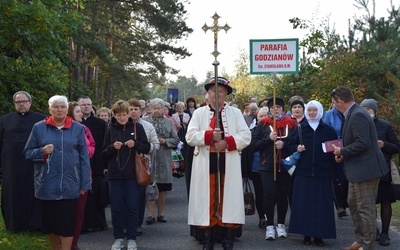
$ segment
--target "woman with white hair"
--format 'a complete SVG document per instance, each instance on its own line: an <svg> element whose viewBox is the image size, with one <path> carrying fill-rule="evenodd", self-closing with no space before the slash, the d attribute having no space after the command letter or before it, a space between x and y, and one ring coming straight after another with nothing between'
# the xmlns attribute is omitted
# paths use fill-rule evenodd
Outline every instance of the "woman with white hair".
<svg viewBox="0 0 400 250"><path fill-rule="evenodd" d="M258 108L257 104L252 102L252 103L249 104L249 113L243 115L247 125L248 125L249 129L251 127L253 128L257 122L257 118Z"/></svg>
<svg viewBox="0 0 400 250"><path fill-rule="evenodd" d="M336 133L332 127L322 122L323 109L322 105L318 101L312 100L305 107L305 116L307 120L299 124L297 129L294 129L287 146L291 153L297 152L301 152L300 158L296 165L296 168L293 174L294 180L291 212L289 228L289 233L304 234L303 245L312 245L311 237L314 237L314 244L318 246L324 246L325 244L322 239L332 238L336 238L336 233L334 211L332 181L332 176L333 168L337 167L333 153L324 153L322 146L324 142L337 139Z"/></svg>
<svg viewBox="0 0 400 250"><path fill-rule="evenodd" d="M165 102L159 98L155 98L150 101L150 106L152 111L150 116L143 117L143 120L151 123L156 131L160 146L160 147L156 154L155 167L156 169L152 172L156 174L155 178L159 192L159 196L157 202L158 214L157 221L163 223L167 222L164 212L167 191L172 191L172 149L177 147L179 142L179 138L173 125L172 121L164 116L164 112ZM145 223L148 224L153 224L156 220L155 215L156 201L148 201L148 217Z"/></svg>
<svg viewBox="0 0 400 250"><path fill-rule="evenodd" d="M90 178L90 169L89 156L86 144L84 127L67 115L68 109L68 102L66 96L55 95L48 100L50 116L34 125L24 150L26 158L34 161L35 173L35 197L38 199L41 213L42 227L42 233L48 234L51 244L52 250L71 250L74 231L76 209L78 198L91 189Z"/></svg>
<svg viewBox="0 0 400 250"><path fill-rule="evenodd" d="M183 102L179 102L175 104L176 110L177 112L172 115L172 119L174 123L179 137L182 142L184 142L188 123L190 119L190 115L184 112L185 108L185 104Z"/></svg>

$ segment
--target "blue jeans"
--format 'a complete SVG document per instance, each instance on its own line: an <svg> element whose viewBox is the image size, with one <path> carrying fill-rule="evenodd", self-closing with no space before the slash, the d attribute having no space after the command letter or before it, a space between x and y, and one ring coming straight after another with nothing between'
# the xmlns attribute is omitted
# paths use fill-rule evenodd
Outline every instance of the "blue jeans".
<svg viewBox="0 0 400 250"><path fill-rule="evenodd" d="M128 240L136 240L136 232L138 223L139 213L139 204L138 200L139 192L139 186L135 179L121 179L117 180L113 179L109 180L109 191L111 212L114 238L116 239L127 237ZM126 229L126 233L124 233L124 229Z"/></svg>
<svg viewBox="0 0 400 250"><path fill-rule="evenodd" d="M146 190L146 186L139 186L139 214L138 227L141 227L143 223L144 219L145 208L146 202L145 192Z"/></svg>

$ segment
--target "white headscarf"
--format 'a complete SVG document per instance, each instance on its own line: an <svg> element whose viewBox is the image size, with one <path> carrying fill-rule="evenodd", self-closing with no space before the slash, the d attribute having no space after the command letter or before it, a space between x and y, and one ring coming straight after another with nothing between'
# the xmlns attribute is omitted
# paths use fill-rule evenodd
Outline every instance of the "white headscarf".
<svg viewBox="0 0 400 250"><path fill-rule="evenodd" d="M315 100L312 100L306 104L305 111L305 116L307 120L310 125L314 130L315 131L318 126L321 119L323 115L323 107L321 103ZM316 117L313 119L310 118L307 111L309 107L316 107L318 111Z"/></svg>

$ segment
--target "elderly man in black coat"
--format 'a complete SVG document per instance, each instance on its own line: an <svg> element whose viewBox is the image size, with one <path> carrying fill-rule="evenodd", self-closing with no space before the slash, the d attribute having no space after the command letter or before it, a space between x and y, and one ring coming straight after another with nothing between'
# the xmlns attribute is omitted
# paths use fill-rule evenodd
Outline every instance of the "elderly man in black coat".
<svg viewBox="0 0 400 250"><path fill-rule="evenodd" d="M0 118L0 166L2 173L1 204L1 210L7 230L14 232L19 232L40 229L40 220L36 202L34 196L34 183L33 170L34 172L33 162L26 160L23 154L23 150L30 134L32 128L35 123L45 118L45 115L31 111L30 110L32 99L30 94L24 91L18 91L13 96L16 112L9 113Z"/></svg>
<svg viewBox="0 0 400 250"><path fill-rule="evenodd" d="M93 106L91 98L87 96L82 96L78 98L78 104L80 105L83 116L82 123L90 129L96 144L94 156L90 159L90 163L92 172L92 192L89 193L85 207L84 220L82 228L82 231L95 230L107 230L108 226L105 215L105 207L102 200L107 200L108 193L103 184L105 179L104 171L105 171L107 165L101 153L104 142L104 138L107 125L105 121L95 116L93 110Z"/></svg>

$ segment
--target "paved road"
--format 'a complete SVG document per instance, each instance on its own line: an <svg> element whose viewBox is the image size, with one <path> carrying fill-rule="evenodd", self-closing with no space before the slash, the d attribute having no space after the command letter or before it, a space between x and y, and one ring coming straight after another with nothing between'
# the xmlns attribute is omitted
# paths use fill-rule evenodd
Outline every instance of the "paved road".
<svg viewBox="0 0 400 250"><path fill-rule="evenodd" d="M200 244L194 238L190 236L189 227L187 224L187 202L185 181L184 178L174 178L173 190L168 193L165 215L168 223L157 223L143 226L144 235L137 237L138 250L150 249L202 249ZM246 224L243 228L243 235L235 241L234 249L253 249L274 248L275 250L286 249L302 250L305 249L319 249L315 246L303 246L302 241L303 237L299 235L289 234L286 239L279 238L274 241L267 241L264 239L265 231L258 228L258 219L256 215L246 216ZM82 250L109 250L114 241L111 227L108 231L94 232L83 234L80 239L79 245ZM350 244L354 241L353 234L353 228L350 216L348 216L341 219L336 219L337 235L337 239L324 240L326 246L322 249L339 249ZM400 249L400 234L391 228L389 235L391 239L391 246L385 248L376 243L376 249L389 250ZM107 211L108 224L111 226L109 207ZM222 249L221 244L215 244L215 250ZM287 219L286 225L289 224Z"/></svg>

